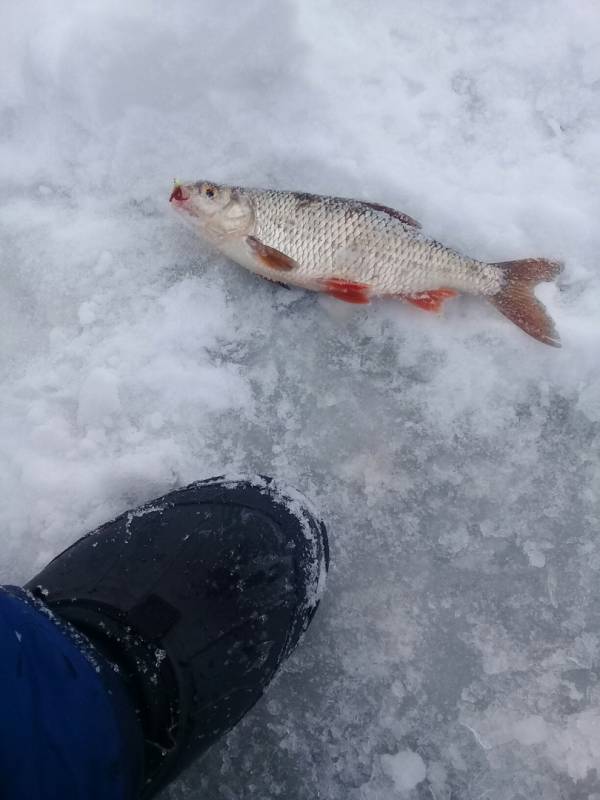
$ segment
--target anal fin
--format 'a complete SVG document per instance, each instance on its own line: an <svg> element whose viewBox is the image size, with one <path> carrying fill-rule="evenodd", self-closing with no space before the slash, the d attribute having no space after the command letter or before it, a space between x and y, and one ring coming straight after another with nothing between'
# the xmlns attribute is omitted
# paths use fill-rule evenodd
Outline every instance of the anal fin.
<svg viewBox="0 0 600 800"><path fill-rule="evenodd" d="M394 294L393 297L401 299L425 311L434 312L439 312L445 300L454 297L458 294L455 290L447 289L436 289L410 294Z"/></svg>

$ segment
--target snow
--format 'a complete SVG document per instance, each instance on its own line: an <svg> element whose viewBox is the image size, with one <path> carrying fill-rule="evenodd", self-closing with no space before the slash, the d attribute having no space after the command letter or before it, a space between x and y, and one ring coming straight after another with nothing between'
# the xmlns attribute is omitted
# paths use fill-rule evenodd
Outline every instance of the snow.
<svg viewBox="0 0 600 800"><path fill-rule="evenodd" d="M394 755L383 754L381 758L384 773L390 777L393 783L395 791L400 797L413 788L419 783L425 779L427 770L422 758L416 753L408 750L406 751L401 751Z"/></svg>
<svg viewBox="0 0 600 800"><path fill-rule="evenodd" d="M232 8L214 0L159 2L27 0L5 7L0 28L0 381L1 581L23 582L78 535L116 514L198 478L229 472L273 474L312 498L329 525L332 565L325 597L311 629L266 701L163 796L171 797L389 800L399 753L412 753L427 773L405 796L497 800L576 800L600 796L600 630L599 312L600 12L592 0L362 2L249 0ZM260 281L205 247L167 206L173 178L202 178L359 197L393 205L418 219L432 236L475 257L493 261L530 256L562 257L567 267L558 284L538 289L563 338L560 352L531 341L483 301L459 298L438 318L390 300L359 309Z"/></svg>

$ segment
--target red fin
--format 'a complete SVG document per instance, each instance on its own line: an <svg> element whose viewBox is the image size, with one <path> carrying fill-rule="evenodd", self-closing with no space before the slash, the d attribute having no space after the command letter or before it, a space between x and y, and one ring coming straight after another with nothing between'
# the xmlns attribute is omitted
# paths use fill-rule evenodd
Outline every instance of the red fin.
<svg viewBox="0 0 600 800"><path fill-rule="evenodd" d="M561 273L563 266L562 262L539 258L537 259L525 259L495 263L492 265L501 268L508 272L510 278L535 284L542 281L552 281Z"/></svg>
<svg viewBox="0 0 600 800"><path fill-rule="evenodd" d="M298 267L297 262L281 252L264 244L254 236L247 236L246 241L257 258L261 261L262 265L274 270L283 271L290 271Z"/></svg>
<svg viewBox="0 0 600 800"><path fill-rule="evenodd" d="M353 282L340 278L333 278L329 279L324 279L320 281L324 292L331 296L349 303L358 304L367 304L370 302L369 293L370 287L366 284Z"/></svg>
<svg viewBox="0 0 600 800"><path fill-rule="evenodd" d="M457 292L450 289L437 289L416 293L411 295L403 294L397 294L393 296L404 300L416 306L425 311L436 312L440 311L445 300L456 296Z"/></svg>
<svg viewBox="0 0 600 800"><path fill-rule="evenodd" d="M387 214L401 221L403 223L418 228L422 227L420 223L409 216L390 207L380 204L362 201L359 201L364 205L376 211L379 211Z"/></svg>
<svg viewBox="0 0 600 800"><path fill-rule="evenodd" d="M548 315L543 305L534 295L533 288L539 281L551 281L557 277L562 268L562 263L543 259L526 259L517 261L501 262L494 264L506 272L506 282L497 294L489 298L496 308L525 332L540 342L556 347L560 347L560 339L552 320Z"/></svg>

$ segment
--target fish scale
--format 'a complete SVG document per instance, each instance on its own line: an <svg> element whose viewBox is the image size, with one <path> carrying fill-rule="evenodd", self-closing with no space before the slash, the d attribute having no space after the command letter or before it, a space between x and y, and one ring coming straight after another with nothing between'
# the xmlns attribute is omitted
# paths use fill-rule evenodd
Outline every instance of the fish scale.
<svg viewBox="0 0 600 800"><path fill-rule="evenodd" d="M461 292L485 297L503 314L532 337L552 346L559 346L559 338L552 321L532 290L538 282L553 280L561 270L560 263L541 258L494 263L486 263L466 256L423 234L418 223L395 209L364 201L294 192L220 185L204 181L175 185L170 199L177 209L185 213L201 234L226 255L251 271L271 280L323 292L350 303L366 304L376 297L396 297L427 311L438 311L445 300Z"/></svg>
<svg viewBox="0 0 600 800"><path fill-rule="evenodd" d="M298 263L299 269L296 278L312 280L316 278L343 277L372 286L374 293L393 294L420 292L440 288L449 288L481 294L496 294L504 277L492 266L466 257L426 237L416 228L406 224L382 211L376 211L361 203L340 198L323 198L270 190L242 190L253 203L255 216L253 235L269 246L284 253Z"/></svg>

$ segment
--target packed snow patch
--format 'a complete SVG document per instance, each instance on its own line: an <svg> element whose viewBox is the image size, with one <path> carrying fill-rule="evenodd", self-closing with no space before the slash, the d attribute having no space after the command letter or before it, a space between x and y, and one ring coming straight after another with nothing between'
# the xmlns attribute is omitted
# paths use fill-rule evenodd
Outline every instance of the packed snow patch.
<svg viewBox="0 0 600 800"><path fill-rule="evenodd" d="M423 760L417 752L408 751L401 751L393 755L384 754L381 758L383 769L386 775L391 778L396 792L403 794L414 788L419 783L425 779L427 772L425 764Z"/></svg>

